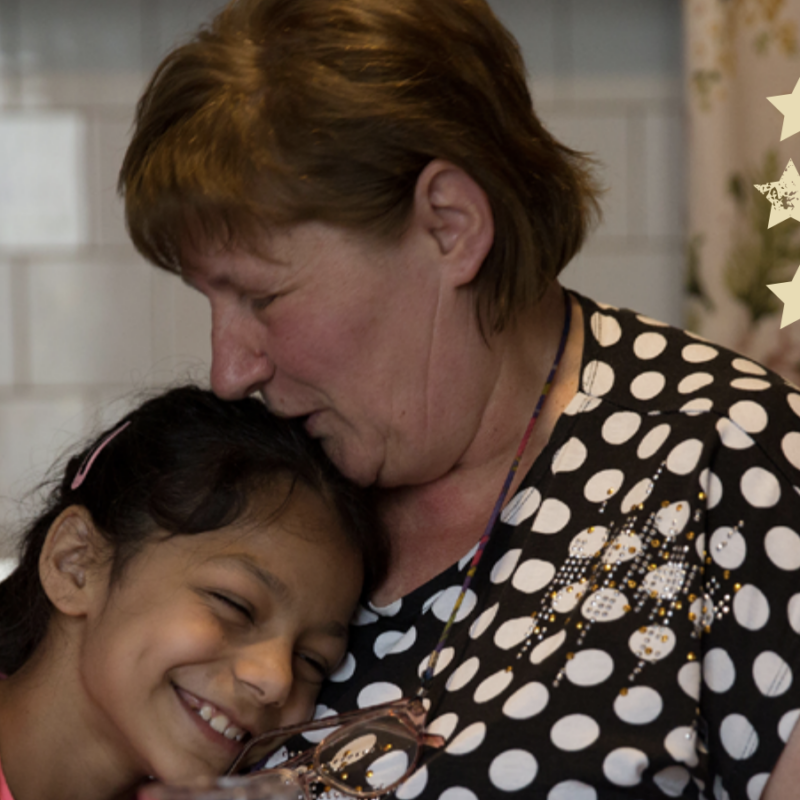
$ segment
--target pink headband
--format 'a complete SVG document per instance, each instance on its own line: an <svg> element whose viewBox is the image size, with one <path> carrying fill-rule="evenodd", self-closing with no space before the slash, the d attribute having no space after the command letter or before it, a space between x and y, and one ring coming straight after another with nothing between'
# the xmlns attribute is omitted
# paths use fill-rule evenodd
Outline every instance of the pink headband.
<svg viewBox="0 0 800 800"><path fill-rule="evenodd" d="M104 448L120 433L131 424L129 419L106 436L101 442L86 458L76 474L71 485L71 489L75 490L81 486L94 462Z"/></svg>

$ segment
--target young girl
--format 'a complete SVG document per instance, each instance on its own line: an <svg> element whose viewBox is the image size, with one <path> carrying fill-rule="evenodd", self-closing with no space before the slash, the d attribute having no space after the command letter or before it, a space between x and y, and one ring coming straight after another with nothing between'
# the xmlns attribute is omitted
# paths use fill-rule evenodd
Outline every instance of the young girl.
<svg viewBox="0 0 800 800"><path fill-rule="evenodd" d="M108 800L135 796L135 787L149 777L179 783L222 773L251 735L310 717L320 683L335 669L345 653L347 625L363 587L380 579L387 552L368 495L344 481L296 423L275 418L255 399L226 403L199 389L186 386L147 401L69 462L43 513L25 533L20 565L0 586L0 708L0 800Z"/></svg>

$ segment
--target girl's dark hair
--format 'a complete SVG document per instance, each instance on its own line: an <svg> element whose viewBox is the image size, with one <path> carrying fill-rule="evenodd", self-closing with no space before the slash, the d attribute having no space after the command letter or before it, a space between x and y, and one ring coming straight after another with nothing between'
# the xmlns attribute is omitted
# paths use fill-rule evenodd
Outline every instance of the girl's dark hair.
<svg viewBox="0 0 800 800"><path fill-rule="evenodd" d="M363 557L366 592L380 582L388 562L388 541L379 522L370 490L356 487L339 474L319 445L305 434L299 421L275 418L258 399L224 401L197 386L183 386L150 399L97 437L89 446L69 459L67 466L48 496L45 510L24 532L19 566L0 586L0 673L11 674L22 666L45 636L52 609L39 578L39 557L48 532L58 515L73 504L85 507L112 550L111 581L117 580L128 561L157 530L170 535L198 533L220 529L261 510L259 504L250 503L254 491L269 485L294 487L298 482L318 492L327 502L354 547ZM73 489L74 476L95 457L84 482ZM101 448L102 441L126 422L130 423Z"/></svg>

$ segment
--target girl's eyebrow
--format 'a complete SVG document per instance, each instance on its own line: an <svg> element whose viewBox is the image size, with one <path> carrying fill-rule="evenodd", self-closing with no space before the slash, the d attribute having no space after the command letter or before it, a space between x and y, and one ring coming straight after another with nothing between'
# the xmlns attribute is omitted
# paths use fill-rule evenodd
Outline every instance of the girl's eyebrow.
<svg viewBox="0 0 800 800"><path fill-rule="evenodd" d="M291 598L291 592L286 584L272 572L263 568L248 554L229 554L216 557L211 560L224 567L237 569L243 568L259 580L279 601L288 602Z"/></svg>

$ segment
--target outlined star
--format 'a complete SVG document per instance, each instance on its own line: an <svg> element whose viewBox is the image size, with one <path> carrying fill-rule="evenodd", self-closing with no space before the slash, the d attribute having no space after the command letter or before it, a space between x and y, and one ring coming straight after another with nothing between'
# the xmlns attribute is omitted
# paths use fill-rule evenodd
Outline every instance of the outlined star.
<svg viewBox="0 0 800 800"><path fill-rule="evenodd" d="M769 97L765 98L771 103L784 115L784 119L781 134L781 142L800 131L800 79L799 79L792 93L784 95Z"/></svg>
<svg viewBox="0 0 800 800"><path fill-rule="evenodd" d="M767 285L767 288L780 298L784 305L782 314L780 327L781 329L788 325L800 320L800 268L799 266L792 280L788 282Z"/></svg>
<svg viewBox="0 0 800 800"><path fill-rule="evenodd" d="M768 225L768 229L790 217L800 221L800 175L790 159L780 179L775 182L759 185L753 185L772 203Z"/></svg>

